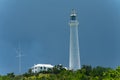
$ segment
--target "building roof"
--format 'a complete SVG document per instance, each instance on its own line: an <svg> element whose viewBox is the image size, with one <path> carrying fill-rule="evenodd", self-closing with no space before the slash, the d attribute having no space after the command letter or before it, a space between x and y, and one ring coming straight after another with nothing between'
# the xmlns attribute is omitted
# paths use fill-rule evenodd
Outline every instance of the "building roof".
<svg viewBox="0 0 120 80"><path fill-rule="evenodd" d="M49 64L36 64L32 67L51 67L52 69L53 65Z"/></svg>

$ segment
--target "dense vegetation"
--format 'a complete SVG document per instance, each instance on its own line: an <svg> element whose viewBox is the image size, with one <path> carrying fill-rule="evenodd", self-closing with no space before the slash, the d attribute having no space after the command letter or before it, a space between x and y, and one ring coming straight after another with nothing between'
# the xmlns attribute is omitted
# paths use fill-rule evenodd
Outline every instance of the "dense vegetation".
<svg viewBox="0 0 120 80"><path fill-rule="evenodd" d="M0 75L0 80L120 80L120 67L115 68L117 69L106 68L98 66L93 68L91 66L87 65L83 65L81 69L76 71L68 70L66 70L66 69L61 66L63 65L57 65L52 69L47 70L49 71L45 71L37 73L33 73L32 74L31 69L27 72L21 75L16 75L13 73L8 73L7 75L1 76Z"/></svg>

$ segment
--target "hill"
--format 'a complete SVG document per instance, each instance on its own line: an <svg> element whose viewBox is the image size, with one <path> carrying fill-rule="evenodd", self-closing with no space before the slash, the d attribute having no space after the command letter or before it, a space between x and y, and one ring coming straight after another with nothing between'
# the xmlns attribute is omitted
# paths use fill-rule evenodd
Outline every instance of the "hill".
<svg viewBox="0 0 120 80"><path fill-rule="evenodd" d="M65 67L64 69L62 65L58 65L54 66L54 68L47 71L43 71L38 73L33 73L32 74L31 69L27 70L29 71L21 75L16 75L13 73L9 73L6 75L0 76L0 80L120 80L120 67L119 65L116 69L101 67L102 66L92 67L89 65L83 65L82 68L76 71L70 70L66 70Z"/></svg>

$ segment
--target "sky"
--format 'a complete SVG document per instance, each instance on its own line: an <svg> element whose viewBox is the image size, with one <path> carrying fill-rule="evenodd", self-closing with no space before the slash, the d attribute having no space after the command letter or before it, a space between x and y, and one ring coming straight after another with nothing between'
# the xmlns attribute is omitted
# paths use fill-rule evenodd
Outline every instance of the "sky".
<svg viewBox="0 0 120 80"><path fill-rule="evenodd" d="M17 56L18 54L16 51L18 47L18 43L20 42L22 55L24 55L22 58L22 73L26 72L31 67L35 64L41 63L46 64L51 64L53 65L62 64L67 67L69 66L69 36L70 31L69 30L70 28L68 24L70 17L71 10L74 9L77 11L78 18L79 24L79 29L78 27L79 35L80 57L81 65L101 66L114 68L120 64L120 10L120 0L0 0L0 74L6 74L10 72L13 72L17 74L19 73L18 60Z"/></svg>

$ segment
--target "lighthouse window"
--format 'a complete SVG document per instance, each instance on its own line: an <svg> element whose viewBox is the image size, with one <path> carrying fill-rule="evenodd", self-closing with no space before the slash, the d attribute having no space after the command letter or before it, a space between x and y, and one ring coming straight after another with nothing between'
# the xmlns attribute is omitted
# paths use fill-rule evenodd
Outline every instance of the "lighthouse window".
<svg viewBox="0 0 120 80"><path fill-rule="evenodd" d="M76 20L76 16L71 16L71 20Z"/></svg>

